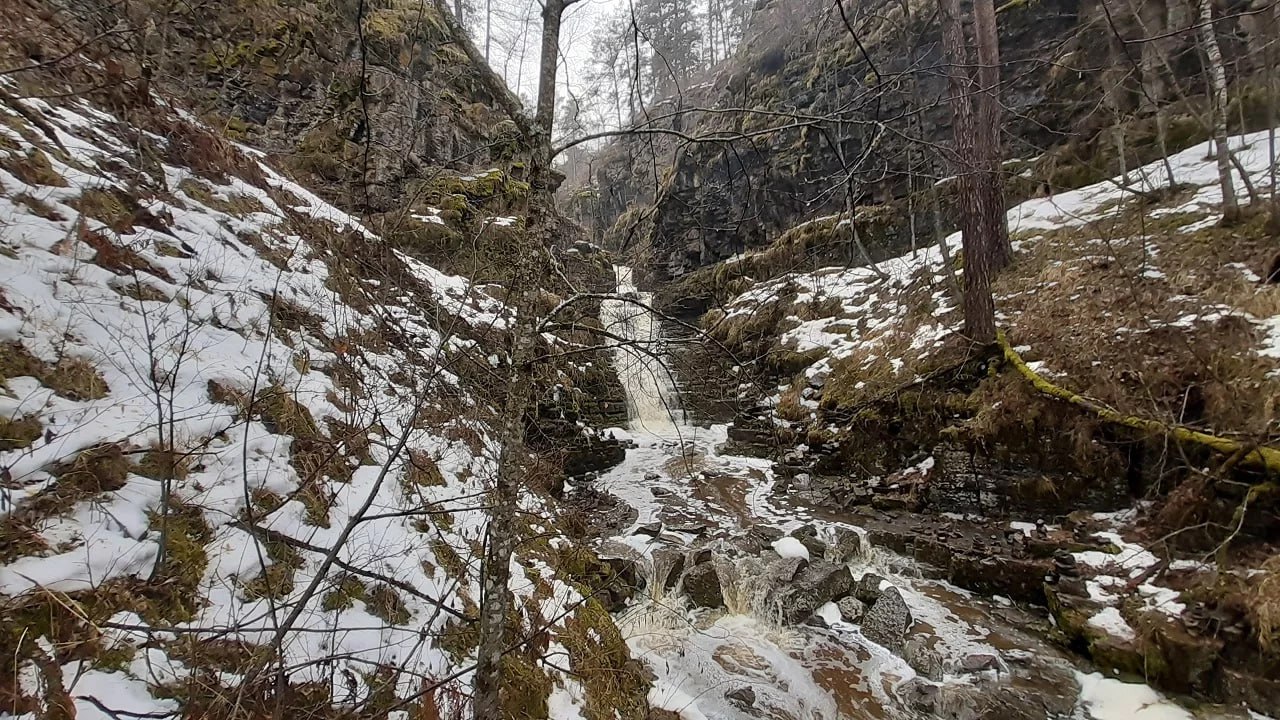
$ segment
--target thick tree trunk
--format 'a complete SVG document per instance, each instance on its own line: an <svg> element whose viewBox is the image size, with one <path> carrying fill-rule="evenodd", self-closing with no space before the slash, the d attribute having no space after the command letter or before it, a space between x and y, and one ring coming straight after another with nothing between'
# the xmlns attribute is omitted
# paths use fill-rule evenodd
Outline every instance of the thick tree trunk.
<svg viewBox="0 0 1280 720"><path fill-rule="evenodd" d="M1223 196L1222 207L1224 225L1239 221L1240 211L1234 188L1227 135L1228 96L1225 69L1213 22L1212 0L1199 0L1200 45L1206 61L1206 67L1211 93L1211 107L1212 125L1219 179Z"/></svg>
<svg viewBox="0 0 1280 720"><path fill-rule="evenodd" d="M979 191L982 195L981 231L989 243L993 269L998 270L1008 266L1012 260L1012 250L1008 232L1006 211L1004 205L1004 187L1001 169L1003 157L1000 138L1002 108L1000 97L1001 69L995 9L993 0L974 0L974 18L978 63L977 79L981 90L977 100L976 150L981 172Z"/></svg>
<svg viewBox="0 0 1280 720"><path fill-rule="evenodd" d="M949 94L953 117L955 182L959 183L964 265L964 333L975 343L989 344L995 341L994 307L990 284L993 267L990 245L984 238L982 224L979 220L984 211L983 193L979 191L979 178L981 174L976 166L975 121L970 94L972 79L966 69L969 63L958 0L939 0L943 50L948 70Z"/></svg>

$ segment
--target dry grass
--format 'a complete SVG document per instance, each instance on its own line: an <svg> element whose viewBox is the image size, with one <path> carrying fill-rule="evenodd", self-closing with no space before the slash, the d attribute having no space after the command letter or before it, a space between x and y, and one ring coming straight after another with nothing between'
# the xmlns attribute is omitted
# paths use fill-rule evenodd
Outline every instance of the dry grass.
<svg viewBox="0 0 1280 720"><path fill-rule="evenodd" d="M397 626L403 626L408 624L413 617L411 613L396 589L386 584L379 583L369 589L365 603L369 612L390 625Z"/></svg>
<svg viewBox="0 0 1280 720"><path fill-rule="evenodd" d="M53 167L45 152L37 148L30 148L23 154L16 152L0 154L0 166L26 184L40 186L67 187L67 182Z"/></svg>
<svg viewBox="0 0 1280 720"><path fill-rule="evenodd" d="M39 419L33 416L24 416L20 417L0 417L0 453L28 447L41 435L43 427Z"/></svg>
<svg viewBox="0 0 1280 720"><path fill-rule="evenodd" d="M1258 330L1241 313L1270 318L1280 310L1280 286L1252 284L1235 264L1258 267L1272 242L1263 231L1261 217L1231 229L1214 227L1184 233L1178 229L1201 216L1179 213L1151 220L1148 208L1136 205L1098 223L1044 233L1000 280L998 307L1012 318L1010 342L1032 346L1033 359L1044 361L1058 383L1126 412L1219 432L1235 432L1266 440L1280 432L1276 410L1280 380L1272 375L1278 366L1271 360L1257 355Z"/></svg>
<svg viewBox="0 0 1280 720"><path fill-rule="evenodd" d="M295 572L304 562L297 551L285 543L276 541L270 541L262 543L265 556L273 563L257 576L242 584L242 591L245 598L250 600L266 598L282 600L292 593L295 585Z"/></svg>
<svg viewBox="0 0 1280 720"><path fill-rule="evenodd" d="M94 263L115 274L125 276L140 272L148 273L169 282L173 282L173 278L163 269L153 265L134 250L128 247L115 244L104 235L81 225L79 229L79 239L95 251Z"/></svg>
<svg viewBox="0 0 1280 720"><path fill-rule="evenodd" d="M54 207L53 205L43 200L28 193L20 193L13 196L13 200L27 206L33 214L45 219L53 221L61 221L65 219Z"/></svg>
<svg viewBox="0 0 1280 720"><path fill-rule="evenodd" d="M1253 583L1252 593L1248 600L1251 618L1257 633L1257 637L1260 648L1266 653L1277 653L1280 649L1280 556L1274 556L1259 568L1263 573L1260 580Z"/></svg>
<svg viewBox="0 0 1280 720"><path fill-rule="evenodd" d="M42 375L41 380L59 395L70 399L83 401L101 399L107 395L108 389L106 382L93 363L80 358L64 357Z"/></svg>
<svg viewBox="0 0 1280 720"><path fill-rule="evenodd" d="M15 510L0 519L0 562L9 562L25 555L40 554L50 549L39 531L45 520L61 513L69 512L79 502L101 493L117 490L125 485L131 466L120 445L105 444L88 448L74 457L51 466L48 470L57 480L52 486L41 491Z"/></svg>
<svg viewBox="0 0 1280 720"><path fill-rule="evenodd" d="M137 204L133 198L123 192L111 189L90 188L83 191L79 198L71 203L81 214L99 221L115 232L125 234L133 229L134 212Z"/></svg>

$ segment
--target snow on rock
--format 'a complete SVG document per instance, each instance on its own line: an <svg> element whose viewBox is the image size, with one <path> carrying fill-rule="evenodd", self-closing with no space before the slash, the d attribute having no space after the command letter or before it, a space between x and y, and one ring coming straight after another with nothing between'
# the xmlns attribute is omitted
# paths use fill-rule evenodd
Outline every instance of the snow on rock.
<svg viewBox="0 0 1280 720"><path fill-rule="evenodd" d="M1076 676L1081 688L1081 706L1091 720L1192 720L1193 716L1184 709L1166 700L1158 693L1146 685L1125 683L1096 673L1088 674L1078 672Z"/></svg>
<svg viewBox="0 0 1280 720"><path fill-rule="evenodd" d="M800 558L806 560L810 560L810 554L807 548L796 538L792 536L786 536L773 541L772 545L773 549L783 558Z"/></svg>
<svg viewBox="0 0 1280 720"><path fill-rule="evenodd" d="M1087 624L1112 636L1128 641L1134 640L1136 635L1133 629L1121 615L1119 610L1114 607L1105 607L1090 618Z"/></svg>

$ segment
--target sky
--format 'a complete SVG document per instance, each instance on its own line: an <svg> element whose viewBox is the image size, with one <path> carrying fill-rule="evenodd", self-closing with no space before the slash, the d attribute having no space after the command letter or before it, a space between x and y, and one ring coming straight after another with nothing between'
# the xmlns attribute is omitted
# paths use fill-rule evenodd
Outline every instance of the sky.
<svg viewBox="0 0 1280 720"><path fill-rule="evenodd" d="M538 0L490 0L494 18L489 60L494 69L507 80L508 85L531 106L537 90L537 70L541 28L540 7ZM562 27L561 46L562 62L559 74L559 97L564 98L568 92L580 96L586 88L585 77L589 62L593 32L609 14L626 5L630 0L580 0L568 8ZM468 25L480 49L485 50L484 29L485 0L474 0L477 7Z"/></svg>

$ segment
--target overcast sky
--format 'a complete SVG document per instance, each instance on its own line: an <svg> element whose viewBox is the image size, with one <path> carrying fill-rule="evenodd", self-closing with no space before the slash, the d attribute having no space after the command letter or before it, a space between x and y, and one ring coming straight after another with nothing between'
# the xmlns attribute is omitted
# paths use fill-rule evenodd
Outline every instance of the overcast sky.
<svg viewBox="0 0 1280 720"><path fill-rule="evenodd" d="M510 86L530 105L536 93L538 56L540 44L540 5L537 0L491 0L494 16L493 39L490 45L490 63L507 81ZM609 14L626 5L630 0L580 0L567 9L562 29L561 45L562 63L559 76L561 100L569 93L582 94L591 50L592 33ZM484 26L485 0L475 0L477 6L474 22L468 23L482 50L484 46Z"/></svg>

